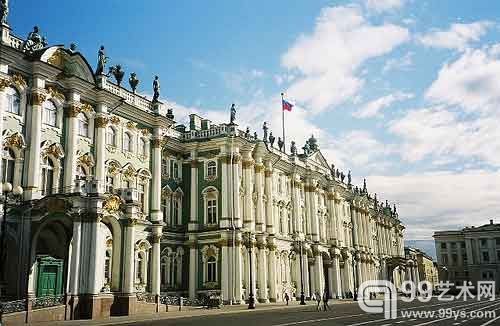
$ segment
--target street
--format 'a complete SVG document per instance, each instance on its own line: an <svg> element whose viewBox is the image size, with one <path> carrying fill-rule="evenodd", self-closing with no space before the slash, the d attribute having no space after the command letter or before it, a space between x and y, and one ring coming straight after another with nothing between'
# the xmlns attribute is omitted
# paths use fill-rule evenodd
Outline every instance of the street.
<svg viewBox="0 0 500 326"><path fill-rule="evenodd" d="M244 326L249 325L272 326L311 325L317 326L322 325L337 325L356 326L367 325L374 326L409 325L413 326L436 325L466 325L477 326L500 325L500 299L493 301L458 300L450 302L443 302L433 298L430 302L426 303L417 302L405 303L400 300L398 302L398 318L390 320L385 319L383 314L366 313L361 310L357 303L349 302L337 304L330 304L332 310L318 312L314 303L309 301L307 306L294 306L281 309L265 310L259 311L259 307L253 311L242 311L231 313L217 314L163 319L147 321L131 322L124 321L112 324L153 326L158 325L202 325L206 326L215 325L233 325ZM485 312L497 314L493 316L479 316ZM428 314L419 316L414 314L418 312Z"/></svg>

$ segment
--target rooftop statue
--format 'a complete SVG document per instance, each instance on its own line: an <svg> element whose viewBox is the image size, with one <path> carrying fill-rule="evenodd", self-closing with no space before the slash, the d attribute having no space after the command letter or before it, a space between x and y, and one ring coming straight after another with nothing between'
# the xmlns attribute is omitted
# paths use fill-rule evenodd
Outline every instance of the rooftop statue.
<svg viewBox="0 0 500 326"><path fill-rule="evenodd" d="M333 164L331 164L331 174L335 179L335 165Z"/></svg>
<svg viewBox="0 0 500 326"><path fill-rule="evenodd" d="M36 26L34 26L33 31L28 34L27 40L23 43L23 47L22 48L24 52L31 53L37 50L43 49L47 44L45 37L42 37L39 32L39 28Z"/></svg>
<svg viewBox="0 0 500 326"><path fill-rule="evenodd" d="M349 170L347 177L348 177L348 185L351 185L352 183L351 171Z"/></svg>
<svg viewBox="0 0 500 326"><path fill-rule="evenodd" d="M7 19L9 11L8 0L1 0L0 5L0 24L8 24Z"/></svg>
<svg viewBox="0 0 500 326"><path fill-rule="evenodd" d="M96 70L95 74L97 75L101 75L105 73L104 72L105 66L109 58L105 55L105 51L104 46L101 46L98 52L98 61Z"/></svg>
<svg viewBox="0 0 500 326"><path fill-rule="evenodd" d="M306 141L306 142L302 149L303 149L305 155L309 155L311 151L310 148L310 146L309 141Z"/></svg>
<svg viewBox="0 0 500 326"><path fill-rule="evenodd" d="M271 146L272 148L273 146L275 141L275 137L273 136L272 132L270 132L269 137L269 142Z"/></svg>
<svg viewBox="0 0 500 326"><path fill-rule="evenodd" d="M120 86L124 76L124 72L121 68L121 65L114 65L116 66L109 67L109 74L111 74L114 76L118 86Z"/></svg>
<svg viewBox="0 0 500 326"><path fill-rule="evenodd" d="M313 135L312 134L308 141L310 149L312 152L317 151L319 148L317 144L317 140L315 139Z"/></svg>
<svg viewBox="0 0 500 326"><path fill-rule="evenodd" d="M230 124L235 124L236 116L236 108L234 102L231 106L230 113Z"/></svg>
<svg viewBox="0 0 500 326"><path fill-rule="evenodd" d="M340 178L340 171L337 167L336 172L336 177L339 178Z"/></svg>
<svg viewBox="0 0 500 326"><path fill-rule="evenodd" d="M155 76L153 83L153 102L158 102L160 94L160 86L159 77L157 76Z"/></svg>
<svg viewBox="0 0 500 326"><path fill-rule="evenodd" d="M363 192L366 193L367 193L367 188L366 179L364 179Z"/></svg>
<svg viewBox="0 0 500 326"><path fill-rule="evenodd" d="M249 138L250 136L250 129L247 125L245 133L245 138Z"/></svg>
<svg viewBox="0 0 500 326"><path fill-rule="evenodd" d="M129 84L131 88L133 93L135 94L136 90L137 87L140 81L136 76L136 73L134 72L130 73Z"/></svg>
<svg viewBox="0 0 500 326"><path fill-rule="evenodd" d="M375 192L374 197L374 205L376 209L378 205L377 195Z"/></svg>
<svg viewBox="0 0 500 326"><path fill-rule="evenodd" d="M256 131L254 133L254 139L257 140L258 140L258 135Z"/></svg>
<svg viewBox="0 0 500 326"><path fill-rule="evenodd" d="M268 129L269 129L267 125L267 122L264 122L262 127L263 131L263 138L264 142L267 142L268 140Z"/></svg>
<svg viewBox="0 0 500 326"><path fill-rule="evenodd" d="M341 181L343 183L344 183L345 175L342 171L340 175Z"/></svg>
<svg viewBox="0 0 500 326"><path fill-rule="evenodd" d="M294 140L293 142L292 140L290 150L292 155L296 155L297 153L297 148Z"/></svg>
<svg viewBox="0 0 500 326"><path fill-rule="evenodd" d="M75 43L71 43L70 46L70 51L74 53L77 52L77 44Z"/></svg>
<svg viewBox="0 0 500 326"><path fill-rule="evenodd" d="M280 151L283 151L284 142L283 141L279 136L278 139L278 146Z"/></svg>

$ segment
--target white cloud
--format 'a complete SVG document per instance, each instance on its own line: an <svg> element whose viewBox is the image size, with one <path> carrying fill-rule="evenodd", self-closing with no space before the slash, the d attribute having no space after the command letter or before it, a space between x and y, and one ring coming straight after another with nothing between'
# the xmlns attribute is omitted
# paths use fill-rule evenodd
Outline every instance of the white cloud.
<svg viewBox="0 0 500 326"><path fill-rule="evenodd" d="M405 55L399 58L391 58L387 60L382 70L383 74L389 72L393 70L408 70L413 64L413 60L414 52L407 52Z"/></svg>
<svg viewBox="0 0 500 326"><path fill-rule="evenodd" d="M376 13L380 13L386 11L397 9L401 8L404 4L405 0L365 0L365 5L368 10L372 10L376 12Z"/></svg>
<svg viewBox="0 0 500 326"><path fill-rule="evenodd" d="M392 24L373 25L364 18L359 7L354 6L346 7L332 7L324 8L317 19L315 29L311 34L300 36L293 45L282 57L282 65L290 71L296 72L298 76L289 88L287 92L303 105L313 112L317 113L351 99L361 88L364 84L364 80L357 75L357 70L368 59L384 55L392 51L396 47L409 39L408 29Z"/></svg>
<svg viewBox="0 0 500 326"><path fill-rule="evenodd" d="M407 174L400 176L371 176L367 177L368 186L369 190L376 190L382 200L388 199L398 205L399 215L406 227L405 238L410 239L431 239L432 234L438 230L456 230L465 226L487 224L491 218L497 218L500 210L500 202L497 197L500 192L500 171L469 170L461 173L456 173L445 171Z"/></svg>
<svg viewBox="0 0 500 326"><path fill-rule="evenodd" d="M426 92L426 98L436 103L442 103L451 106L459 106L469 111L487 111L496 110L500 102L500 84L497 77L500 76L500 43L494 46L473 50L468 50L463 53L460 58L453 62L444 65L439 72L438 76Z"/></svg>
<svg viewBox="0 0 500 326"><path fill-rule="evenodd" d="M360 108L359 110L355 111L352 115L357 118L368 118L377 116L381 116L380 111L391 106L393 103L413 98L415 94L400 92L395 93L387 95L367 103Z"/></svg>
<svg viewBox="0 0 500 326"><path fill-rule="evenodd" d="M426 34L419 37L418 40L426 46L431 47L460 50L461 51L468 47L470 43L479 41L481 38L494 23L487 21L480 21L468 24L458 23L452 24L448 30L443 30L435 29Z"/></svg>

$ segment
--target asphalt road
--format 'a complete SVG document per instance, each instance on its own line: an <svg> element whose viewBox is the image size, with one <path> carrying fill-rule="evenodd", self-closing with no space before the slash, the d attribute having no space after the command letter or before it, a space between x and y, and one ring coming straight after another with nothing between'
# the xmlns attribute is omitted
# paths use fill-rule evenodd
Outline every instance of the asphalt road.
<svg viewBox="0 0 500 326"><path fill-rule="evenodd" d="M251 325L264 326L289 326L294 325L315 326L338 325L359 326L363 325L374 326L417 326L433 325L500 326L500 298L493 301L481 301L473 300L463 301L441 302L434 298L430 302L426 303L417 302L409 303L398 301L398 317L394 319L384 319L383 313L367 313L362 311L356 303L345 303L331 305L332 310L319 312L315 310L315 306L311 303L306 306L298 306L285 309L279 309L267 311L259 311L258 306L255 311L244 312L216 315L211 315L140 322L133 323L133 325L149 326L172 325L180 326L185 325L199 325L208 326L215 325L230 326L234 325L241 326ZM401 314L413 314L417 312L427 313L427 316L419 315L404 316ZM487 312L496 314L496 317L479 315Z"/></svg>

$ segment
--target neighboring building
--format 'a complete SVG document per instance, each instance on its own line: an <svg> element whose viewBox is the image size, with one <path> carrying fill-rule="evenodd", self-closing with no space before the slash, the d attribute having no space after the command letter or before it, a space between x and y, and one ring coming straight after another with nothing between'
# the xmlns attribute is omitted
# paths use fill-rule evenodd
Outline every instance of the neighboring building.
<svg viewBox="0 0 500 326"><path fill-rule="evenodd" d="M421 250L417 248L405 247L405 257L407 261L406 279L414 282L418 285L419 282L426 281L430 282L433 289L436 287L439 281L437 265L430 256Z"/></svg>
<svg viewBox="0 0 500 326"><path fill-rule="evenodd" d="M448 280L456 285L462 285L464 281L471 281L475 284L479 281L495 281L498 292L500 283L500 224L496 224L490 219L490 223L479 227L467 227L459 231L439 231L434 234L440 279L444 281Z"/></svg>
<svg viewBox="0 0 500 326"><path fill-rule="evenodd" d="M332 169L319 150L316 139L311 136L301 154L288 154L259 139L239 130L235 123L215 124L194 114L190 115L190 128L175 124L172 110L163 103L146 99L112 82L104 74L95 74L85 58L74 47L46 46L38 31L33 31L27 41L13 35L5 23L1 26L0 63L0 132L3 136L2 183L11 183L16 194L24 189L21 204L10 206L1 229L4 242L1 269L4 298L19 299L29 297L37 308L53 302L64 304L68 318L93 318L110 315L126 315L146 310L151 298L180 295L192 298L217 292L226 301L239 303L248 298L251 288L259 302L282 301L285 292L299 298L302 286L307 297L326 288L335 297L342 297L362 281L377 278L390 279L400 284L403 277L403 227L395 209L369 195L365 185L359 189L344 181L344 174Z"/></svg>

